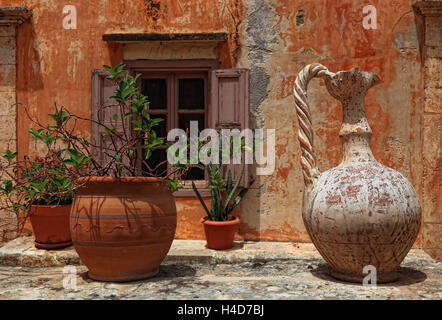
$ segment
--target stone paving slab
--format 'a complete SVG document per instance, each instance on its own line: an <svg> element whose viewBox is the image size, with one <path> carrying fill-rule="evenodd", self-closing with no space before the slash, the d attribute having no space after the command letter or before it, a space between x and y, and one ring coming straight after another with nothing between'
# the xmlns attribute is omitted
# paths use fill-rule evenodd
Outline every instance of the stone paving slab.
<svg viewBox="0 0 442 320"><path fill-rule="evenodd" d="M75 267L77 272L69 277L73 281L67 282L63 267L39 268L31 268L7 266L0 266L0 300L13 299L187 299L191 300L222 299L230 300L253 299L273 300L288 299L359 299L363 300L378 299L441 299L442 278L441 263L436 262L418 250L412 250L406 258L399 271L400 277L398 282L370 287L335 280L328 275L328 268L320 256L316 255L281 261L274 260L266 262L247 262L231 264L201 264L164 262L160 267L160 273L155 277L139 281L123 283L109 283L94 281L88 278L85 265ZM72 285L68 287L64 286L64 282Z"/></svg>
<svg viewBox="0 0 442 320"><path fill-rule="evenodd" d="M185 240L175 239L166 259L167 263L230 263L253 262L265 262L275 260L287 260L299 257L300 253L304 256L318 254L312 243L265 242L235 242L233 248L228 250L212 250L207 248L205 240ZM34 248L34 238L27 236L18 238L9 242L0 248L0 265L4 265L28 267L52 267L70 265L83 265L73 246L58 250L47 250Z"/></svg>
<svg viewBox="0 0 442 320"><path fill-rule="evenodd" d="M109 283L93 281L87 277L87 268L81 264L72 248L51 252L34 249L32 243L32 237L15 239L0 249L0 299L204 299L262 299L266 300L277 299L442 299L442 263L434 260L422 250L412 249L400 267L400 279L394 283L368 287L357 284L341 282L329 276L329 269L312 244L269 242L254 242L236 243L233 249L222 251L207 250L204 241L190 240L175 240L168 257L160 267L160 273L155 277L139 281L123 283ZM73 270L77 271L70 278L73 282L66 282L67 271ZM56 267L42 267L37 265L59 263ZM76 283L74 287L65 287L64 283ZM70 264L69 270L64 269L64 264Z"/></svg>

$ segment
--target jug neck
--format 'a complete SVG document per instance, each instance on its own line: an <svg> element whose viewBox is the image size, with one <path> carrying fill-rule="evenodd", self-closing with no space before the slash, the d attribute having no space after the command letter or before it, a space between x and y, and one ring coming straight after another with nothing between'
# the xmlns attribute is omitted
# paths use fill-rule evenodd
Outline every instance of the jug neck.
<svg viewBox="0 0 442 320"><path fill-rule="evenodd" d="M364 100L366 92L361 92L346 99L341 100L343 108L343 121L339 136L341 140L343 148L343 157L340 166L343 166L356 163L371 162L376 161L372 153L370 145L370 140L372 133L366 117Z"/></svg>

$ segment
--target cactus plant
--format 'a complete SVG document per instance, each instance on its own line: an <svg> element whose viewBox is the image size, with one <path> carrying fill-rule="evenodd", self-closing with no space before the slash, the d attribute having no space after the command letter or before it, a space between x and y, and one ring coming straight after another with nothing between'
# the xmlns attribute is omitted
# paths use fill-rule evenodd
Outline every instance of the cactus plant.
<svg viewBox="0 0 442 320"><path fill-rule="evenodd" d="M212 200L211 201L211 210L208 209L197 188L194 182L192 182L192 186L210 221L227 221L234 208L237 207L248 191L254 180L250 181L248 187L244 188L234 197L244 173L244 166L242 169L238 179L233 185L232 173L230 169L228 170L227 181L222 177L221 165L211 164L207 165L209 176L209 183L208 187L211 191Z"/></svg>

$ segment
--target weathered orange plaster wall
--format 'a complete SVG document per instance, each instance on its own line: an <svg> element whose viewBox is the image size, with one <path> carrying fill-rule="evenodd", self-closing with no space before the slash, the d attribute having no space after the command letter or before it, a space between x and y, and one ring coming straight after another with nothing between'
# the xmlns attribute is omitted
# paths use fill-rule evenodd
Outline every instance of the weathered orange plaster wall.
<svg viewBox="0 0 442 320"><path fill-rule="evenodd" d="M419 48L419 32L409 0L379 1L348 0L328 1L257 0L248 2L248 25L246 31L261 23L260 33L248 32L245 42L248 52L239 62L252 69L252 82L267 82L267 94L259 105L252 105L259 126L276 129L276 166L274 174L260 179L261 189L255 193L260 202L260 222L249 227L251 235L258 228L262 239L298 240L309 241L301 217L303 181L299 161L300 150L297 140L298 123L292 95L296 75L307 63L320 62L334 72L355 67L376 73L382 79L382 83L369 91L366 101L367 116L373 132L372 147L375 156L380 162L401 172L409 179L420 195L422 170L421 151L421 140L423 89L421 58ZM338 137L342 116L341 105L329 95L321 81L313 80L308 90L315 135L314 148L317 154L321 171L331 168L339 164L342 154L340 141ZM373 4L377 9L377 30L365 30L362 25L364 5ZM266 73L254 78L253 73ZM416 243L421 244L421 235Z"/></svg>
<svg viewBox="0 0 442 320"><path fill-rule="evenodd" d="M54 104L63 105L73 112L81 116L90 116L91 108L91 70L107 65L115 65L122 62L123 45L103 42L102 35L106 33L179 32L229 32L230 40L220 46L219 53L222 67L231 67L239 53L236 25L243 13L241 2L237 0L220 2L215 0L196 0L129 1L123 0L71 1L49 0L45 1L33 0L26 1L0 0L0 6L23 6L33 11L33 17L18 28L17 45L18 68L17 73L17 100L27 105L33 117L37 117L42 123L46 122ZM192 238L204 238L203 230L199 220L203 213L200 203L196 198L177 198L178 216L177 237ZM18 133L18 149L20 156L37 154L40 147L32 144L27 134L31 124L25 116L23 111L19 109L17 129ZM77 30L63 30L63 7L68 4L76 6L77 15ZM85 123L78 123L78 128L87 138L90 134L90 127Z"/></svg>
<svg viewBox="0 0 442 320"><path fill-rule="evenodd" d="M336 1L316 0L304 1L282 0L161 0L140 1L108 0L65 2L61 0L29 1L0 0L0 6L24 6L33 11L33 17L18 29L18 43L17 100L29 106L32 115L45 122L54 102L66 106L79 115L89 116L91 108L91 69L99 68L104 64L114 65L122 61L122 45L105 43L100 39L103 33L176 32L229 32L229 41L219 45L219 56L222 68L246 67L251 69L251 110L254 127L276 128L276 167L273 175L259 178L239 209L242 220L239 237L256 240L309 241L301 217L303 182L299 162L298 125L292 97L293 84L299 70L308 63L321 62L333 71L358 67L378 74L383 82L369 92L366 103L368 119L373 131L372 144L375 157L385 164L403 173L421 195L421 178L422 70L417 28L414 15L408 0L344 0ZM336 166L341 159L341 148L338 136L342 116L340 104L329 96L321 82L314 80L309 91L315 134L315 145L321 171ZM204 214L197 199L179 198L176 203L179 211L177 238L203 238L199 218ZM36 152L37 147L31 144L26 133L30 124L21 111L18 115L18 143L20 156ZM362 26L362 7L372 3L377 9L377 30L365 30ZM64 31L62 9L65 4L76 5L78 29ZM78 128L88 135L90 129L81 123ZM298 24L300 8L304 10L303 23Z"/></svg>

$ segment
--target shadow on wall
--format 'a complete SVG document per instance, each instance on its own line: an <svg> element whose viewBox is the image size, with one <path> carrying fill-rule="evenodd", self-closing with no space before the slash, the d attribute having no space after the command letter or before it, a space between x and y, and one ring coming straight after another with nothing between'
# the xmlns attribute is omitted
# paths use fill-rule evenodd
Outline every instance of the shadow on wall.
<svg viewBox="0 0 442 320"><path fill-rule="evenodd" d="M413 11L416 24L415 23L417 37L417 39L418 37L420 62L424 64L424 56L423 52L424 40L424 22L422 17L423 16L418 13L418 9L415 7L413 7Z"/></svg>
<svg viewBox="0 0 442 320"><path fill-rule="evenodd" d="M41 57L37 49L38 47L38 40L34 28L33 17L32 17L18 27L17 32L17 91L24 91L29 92L41 90L45 87L44 86L42 79Z"/></svg>

